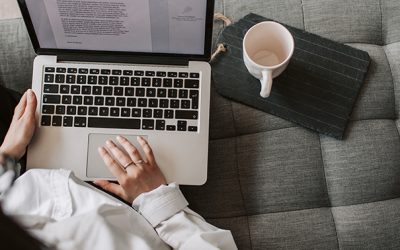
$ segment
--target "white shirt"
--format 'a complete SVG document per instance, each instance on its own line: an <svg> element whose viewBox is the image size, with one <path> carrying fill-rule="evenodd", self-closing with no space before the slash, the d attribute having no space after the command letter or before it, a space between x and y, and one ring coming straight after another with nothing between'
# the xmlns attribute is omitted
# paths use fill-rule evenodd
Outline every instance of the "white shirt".
<svg viewBox="0 0 400 250"><path fill-rule="evenodd" d="M78 179L68 170L31 170L19 177L3 203L3 208L6 213L14 217L28 230L39 239L59 249L138 249L142 250L151 249L237 249L230 231L219 229L209 224L199 215L188 208L188 203L176 184L163 185L150 192L141 194L132 204L135 209Z"/></svg>

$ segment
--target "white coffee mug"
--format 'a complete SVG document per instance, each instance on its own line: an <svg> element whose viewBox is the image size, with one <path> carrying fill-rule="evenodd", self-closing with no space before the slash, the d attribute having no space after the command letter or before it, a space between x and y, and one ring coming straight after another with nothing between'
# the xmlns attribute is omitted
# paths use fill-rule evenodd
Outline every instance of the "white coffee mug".
<svg viewBox="0 0 400 250"><path fill-rule="evenodd" d="M265 21L255 25L248 30L243 41L243 54L244 62L251 75L260 80L261 84L260 96L265 98L269 96L271 91L273 79L281 74L285 70L294 51L294 40L292 34L282 25L272 21Z"/></svg>

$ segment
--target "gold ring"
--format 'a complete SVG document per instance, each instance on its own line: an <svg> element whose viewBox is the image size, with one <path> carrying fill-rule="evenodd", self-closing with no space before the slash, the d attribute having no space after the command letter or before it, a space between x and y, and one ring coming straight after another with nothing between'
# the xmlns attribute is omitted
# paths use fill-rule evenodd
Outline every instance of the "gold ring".
<svg viewBox="0 0 400 250"><path fill-rule="evenodd" d="M125 170L135 162L132 161L130 162L124 166L123 167Z"/></svg>
<svg viewBox="0 0 400 250"><path fill-rule="evenodd" d="M137 165L139 164L143 164L146 163L142 160L140 160L138 161L133 163Z"/></svg>

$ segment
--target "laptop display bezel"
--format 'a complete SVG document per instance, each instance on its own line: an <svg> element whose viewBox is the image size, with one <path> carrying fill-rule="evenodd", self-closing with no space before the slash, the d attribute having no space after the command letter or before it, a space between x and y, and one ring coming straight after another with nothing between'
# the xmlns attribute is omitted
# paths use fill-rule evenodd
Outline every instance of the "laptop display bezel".
<svg viewBox="0 0 400 250"><path fill-rule="evenodd" d="M150 61L160 59L165 62L169 61L172 63L175 61L209 61L211 56L212 37L213 29L214 5L215 0L207 0L206 23L204 50L204 54L199 55L193 54L158 53L129 52L113 51L101 51L83 50L61 49L55 49L41 48L26 4L25 0L18 0L18 3L34 49L35 53L39 55L63 55L70 59L81 60L87 58L101 58L110 62L127 61L130 59L134 60L134 58L141 58L141 61L145 62L147 57Z"/></svg>

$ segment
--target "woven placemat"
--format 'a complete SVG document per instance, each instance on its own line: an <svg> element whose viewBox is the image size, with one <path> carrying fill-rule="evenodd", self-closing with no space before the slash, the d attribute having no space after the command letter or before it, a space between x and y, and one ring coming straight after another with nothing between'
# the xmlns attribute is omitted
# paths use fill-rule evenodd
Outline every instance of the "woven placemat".
<svg viewBox="0 0 400 250"><path fill-rule="evenodd" d="M342 139L357 96L366 76L370 62L368 53L321 37L287 25L283 24L293 35L295 42L295 48L293 56L287 68L279 77L275 78L270 97L266 99L259 97L260 82L249 74L243 62L242 51L242 44L243 38L248 29L257 23L264 21L271 20L255 14L249 14L237 22L225 28L216 42L225 44L227 51L217 56L211 63L214 83L218 93L233 100L288 120L315 131L338 139Z"/></svg>

